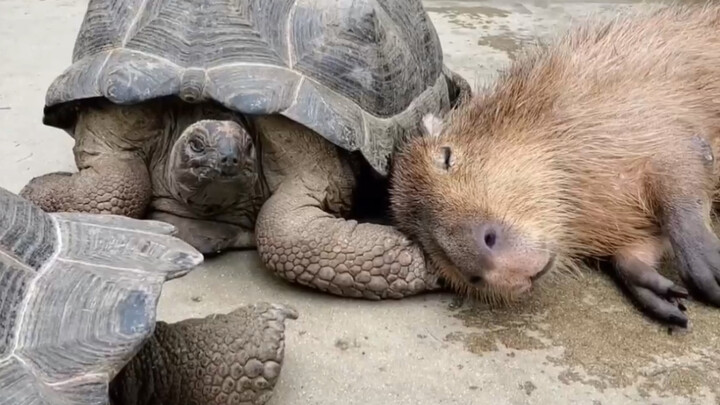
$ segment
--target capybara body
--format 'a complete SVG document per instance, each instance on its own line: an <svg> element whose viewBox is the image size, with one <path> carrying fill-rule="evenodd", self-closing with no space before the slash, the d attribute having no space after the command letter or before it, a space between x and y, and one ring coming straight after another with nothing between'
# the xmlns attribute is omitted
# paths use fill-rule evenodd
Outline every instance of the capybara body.
<svg viewBox="0 0 720 405"><path fill-rule="evenodd" d="M417 240L440 270L458 289L507 297L527 292L533 280L552 267L575 267L585 258L610 259L636 302L652 316L686 327L687 317L679 300L688 293L655 271L665 253L673 253L674 263L684 282L700 297L720 306L720 242L710 229L710 213L718 181L716 160L720 135L720 5L687 7L676 6L621 15L609 21L589 20L546 45L526 49L490 88L478 92L445 117L425 116L426 135L409 141L396 153L391 181L391 199L394 218L399 228Z"/></svg>

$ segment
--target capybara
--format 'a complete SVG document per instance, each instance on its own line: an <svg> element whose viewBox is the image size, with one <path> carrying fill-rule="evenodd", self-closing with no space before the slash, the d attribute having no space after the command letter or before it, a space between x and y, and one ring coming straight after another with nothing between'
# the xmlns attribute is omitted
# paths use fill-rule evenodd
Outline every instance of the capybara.
<svg viewBox="0 0 720 405"><path fill-rule="evenodd" d="M589 258L611 263L637 304L649 315L685 328L689 319L680 298L688 298L687 290L659 274L657 270L666 253L693 295L720 307L720 242L710 227L711 211L718 180L716 157L720 132L720 5L678 6L622 14L610 20L590 19L545 44L525 49L489 88L478 91L445 117L424 116L425 135L408 141L395 155L391 180L392 215L399 228L420 243L436 267L459 290L513 299L528 291L539 276L553 268L577 268Z"/></svg>

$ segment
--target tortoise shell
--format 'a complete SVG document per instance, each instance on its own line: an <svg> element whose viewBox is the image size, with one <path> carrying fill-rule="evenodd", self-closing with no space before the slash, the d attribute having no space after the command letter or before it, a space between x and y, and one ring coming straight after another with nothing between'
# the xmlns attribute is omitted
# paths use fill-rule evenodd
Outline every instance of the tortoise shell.
<svg viewBox="0 0 720 405"><path fill-rule="evenodd" d="M449 107L449 83L438 36L420 0L221 0L209 2L190 0L90 0L75 46L71 66L53 82L47 92L44 123L72 131L76 110L83 100L100 97L119 104L131 104L171 95L190 103L212 101L243 114L281 114L313 130L338 146L350 151L360 150L374 168L383 174L387 173L387 159L396 141L417 129L423 113L443 111Z"/></svg>
<svg viewBox="0 0 720 405"><path fill-rule="evenodd" d="M160 222L136 220L119 216L65 213L49 215L15 194L0 188L0 393L0 404L91 404L108 403L108 383L136 353L154 331L157 305L162 285L166 280L182 276L204 260L201 254L186 243L171 236L174 227Z"/></svg>

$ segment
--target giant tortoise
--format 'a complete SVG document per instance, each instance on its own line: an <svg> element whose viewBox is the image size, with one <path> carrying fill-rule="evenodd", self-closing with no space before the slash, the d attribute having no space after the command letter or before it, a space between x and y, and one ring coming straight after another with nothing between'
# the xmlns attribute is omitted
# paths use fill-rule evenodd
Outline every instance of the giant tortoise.
<svg viewBox="0 0 720 405"><path fill-rule="evenodd" d="M243 306L230 313L169 324L155 321L155 310L163 284L166 280L182 276L204 260L202 255L185 242L172 236L173 226L161 222L137 220L120 216L79 213L48 214L13 193L0 188L0 405L23 405L112 404L116 405L263 404L268 400L278 379L284 354L285 318L295 319L298 315L292 308L266 303Z"/></svg>
<svg viewBox="0 0 720 405"><path fill-rule="evenodd" d="M137 218L149 217L176 225L180 236L206 255L232 248L257 248L265 264L283 278L339 295L371 298L398 298L436 287L438 278L427 269L420 249L392 227L359 220L356 200L375 201L369 194L385 184L390 156L398 141L419 134L421 117L428 113L442 115L471 90L467 82L445 66L437 34L420 0L222 0L210 2L186 0L91 0L75 45L72 65L54 81L47 92L43 123L67 130L74 138L77 173L52 173L33 179L20 193L49 212L66 211L121 214Z"/></svg>

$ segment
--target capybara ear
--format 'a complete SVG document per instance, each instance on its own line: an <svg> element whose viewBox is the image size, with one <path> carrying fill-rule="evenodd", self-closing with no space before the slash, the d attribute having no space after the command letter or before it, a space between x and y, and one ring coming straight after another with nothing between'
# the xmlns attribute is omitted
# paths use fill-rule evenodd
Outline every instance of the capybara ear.
<svg viewBox="0 0 720 405"><path fill-rule="evenodd" d="M442 131L443 127L443 120L432 113L424 114L422 121L423 125L424 136L434 137L438 137Z"/></svg>

